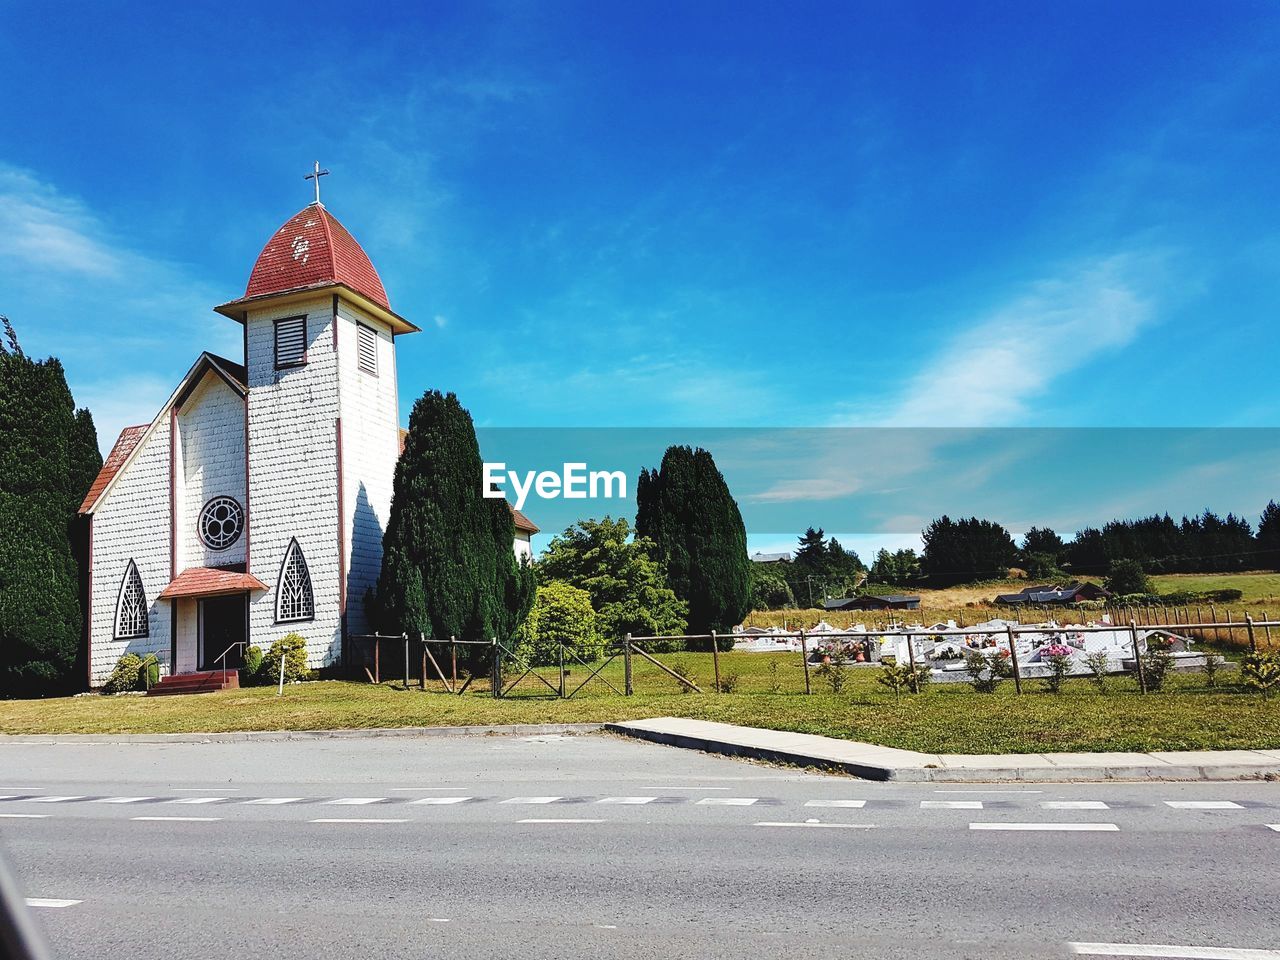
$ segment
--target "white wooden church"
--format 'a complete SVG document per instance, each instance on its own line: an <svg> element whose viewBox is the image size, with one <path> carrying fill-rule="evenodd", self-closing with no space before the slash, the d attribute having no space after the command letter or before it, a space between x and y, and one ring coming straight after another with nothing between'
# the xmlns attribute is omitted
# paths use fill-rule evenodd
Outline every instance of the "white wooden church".
<svg viewBox="0 0 1280 960"><path fill-rule="evenodd" d="M102 685L123 653L154 654L168 675L191 674L237 664L245 641L264 648L291 631L305 636L312 668L340 662L345 636L368 632L363 598L380 573L382 536L389 515L395 465L403 442L398 420L396 338L419 329L392 309L379 275L361 246L320 201L316 200L287 221L266 244L251 271L244 295L214 309L243 328L243 357L235 361L203 352L150 423L123 429L80 509L90 526L87 632L89 686ZM515 550L526 553L536 527L517 512Z"/></svg>

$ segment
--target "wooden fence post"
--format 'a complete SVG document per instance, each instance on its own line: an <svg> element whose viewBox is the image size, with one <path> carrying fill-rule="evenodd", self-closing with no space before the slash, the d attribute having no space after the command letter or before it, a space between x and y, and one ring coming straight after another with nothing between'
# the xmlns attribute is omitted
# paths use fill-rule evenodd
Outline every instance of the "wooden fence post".
<svg viewBox="0 0 1280 960"><path fill-rule="evenodd" d="M375 652L374 675L374 680L375 684L380 684L380 637L375 634Z"/></svg>
<svg viewBox="0 0 1280 960"><path fill-rule="evenodd" d="M718 654L718 645L717 632L713 629L710 634L711 638L711 643L715 689L717 693L721 693L721 681Z"/></svg>
<svg viewBox="0 0 1280 960"><path fill-rule="evenodd" d="M492 637L491 642L492 657L491 660L491 678L492 696L495 698L501 698L502 694L502 681L499 649L496 637Z"/></svg>
<svg viewBox="0 0 1280 960"><path fill-rule="evenodd" d="M1015 635L1012 627L1006 625L1007 638L1009 643L1011 662L1016 694L1022 694L1019 662L1017 657ZM995 656L999 655L998 648Z"/></svg>
<svg viewBox="0 0 1280 960"><path fill-rule="evenodd" d="M421 672L420 689L426 691L427 669L427 647L424 633L420 631L420 640L422 653L421 662Z"/></svg>
<svg viewBox="0 0 1280 960"><path fill-rule="evenodd" d="M1135 666L1141 693L1146 695L1147 691L1145 677L1145 672L1138 646L1138 639L1136 625L1135 621L1131 619L1130 624L1131 641L1135 662Z"/></svg>
<svg viewBox="0 0 1280 960"><path fill-rule="evenodd" d="M806 695L811 694L811 683L805 631L802 627L799 632L805 683L805 691Z"/></svg>
<svg viewBox="0 0 1280 960"><path fill-rule="evenodd" d="M1246 613L1246 622L1249 647L1251 653L1256 654L1257 649L1253 618L1251 614Z"/></svg>
<svg viewBox="0 0 1280 960"><path fill-rule="evenodd" d="M451 655L451 663L452 661L451 674L452 684L455 690L457 690L457 657L456 636L451 635L450 639Z"/></svg>
<svg viewBox="0 0 1280 960"><path fill-rule="evenodd" d="M633 695L632 652L632 635L629 631L625 636L624 641L624 687L625 695L629 696Z"/></svg>

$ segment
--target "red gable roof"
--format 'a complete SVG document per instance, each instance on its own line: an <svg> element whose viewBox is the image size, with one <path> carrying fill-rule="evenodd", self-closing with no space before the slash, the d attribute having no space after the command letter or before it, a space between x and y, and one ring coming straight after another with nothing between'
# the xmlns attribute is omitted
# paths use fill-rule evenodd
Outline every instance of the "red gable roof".
<svg viewBox="0 0 1280 960"><path fill-rule="evenodd" d="M97 476L93 482L79 509L79 513L84 513L91 509L98 498L121 468L151 424L143 424L124 428L120 434Z"/></svg>
<svg viewBox="0 0 1280 960"><path fill-rule="evenodd" d="M310 204L284 224L264 247L251 273L245 293L247 299L336 283L344 284L385 309L390 310L388 298L379 275L361 246L332 214L321 205Z"/></svg>

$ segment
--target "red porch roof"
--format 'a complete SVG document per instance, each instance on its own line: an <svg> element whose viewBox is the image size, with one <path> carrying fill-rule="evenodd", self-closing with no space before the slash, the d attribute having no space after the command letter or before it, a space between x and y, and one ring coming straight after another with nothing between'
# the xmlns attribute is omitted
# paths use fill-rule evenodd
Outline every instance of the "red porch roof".
<svg viewBox="0 0 1280 960"><path fill-rule="evenodd" d="M204 597L234 594L257 590L268 589L259 579L250 574L204 567L193 567L185 570L169 583L159 595L159 599L174 599L184 597Z"/></svg>

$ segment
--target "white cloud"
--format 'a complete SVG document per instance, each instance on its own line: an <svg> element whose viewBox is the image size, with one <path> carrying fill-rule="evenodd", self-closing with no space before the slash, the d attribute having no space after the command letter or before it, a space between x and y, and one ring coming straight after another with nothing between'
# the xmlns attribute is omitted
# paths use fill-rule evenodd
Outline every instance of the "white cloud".
<svg viewBox="0 0 1280 960"><path fill-rule="evenodd" d="M102 226L80 201L66 196L26 171L0 165L0 255L30 268L99 277L118 277L124 265L105 238Z"/></svg>
<svg viewBox="0 0 1280 960"><path fill-rule="evenodd" d="M1160 257L1121 254L1086 263L1062 276L1040 280L958 333L907 382L899 397L877 421L894 426L1015 426L1027 417L1031 401L1045 393L1051 383L1132 342L1142 330L1156 322L1155 292L1164 271Z"/></svg>
<svg viewBox="0 0 1280 960"><path fill-rule="evenodd" d="M448 319L445 315L437 314L432 318L437 328L443 329L448 324Z"/></svg>

